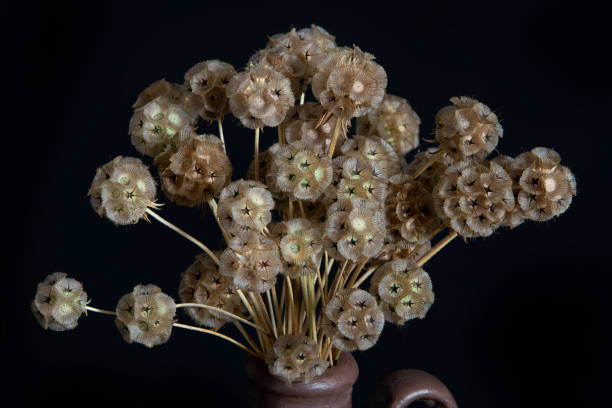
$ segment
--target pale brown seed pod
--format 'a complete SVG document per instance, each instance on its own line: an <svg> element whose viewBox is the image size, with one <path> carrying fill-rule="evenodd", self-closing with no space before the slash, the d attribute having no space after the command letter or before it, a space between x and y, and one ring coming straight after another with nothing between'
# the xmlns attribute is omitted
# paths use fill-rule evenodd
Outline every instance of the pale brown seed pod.
<svg viewBox="0 0 612 408"><path fill-rule="evenodd" d="M283 273L288 276L294 278L313 274L318 270L322 251L322 237L318 228L305 218L296 218L290 220L278 223L271 230L271 234L278 242L284 265Z"/></svg>
<svg viewBox="0 0 612 408"><path fill-rule="evenodd" d="M139 94L137 100L132 106L136 112L150 102L159 97L165 98L169 103L180 106L188 115L190 124L195 125L200 112L203 107L204 102L200 96L192 93L188 88L178 84L174 84L169 82L164 79L162 79L152 83Z"/></svg>
<svg viewBox="0 0 612 408"><path fill-rule="evenodd" d="M382 102L378 108L357 119L357 126L356 133L365 136L378 136L387 142L401 158L419 146L419 126L421 121L417 114L413 111L407 100L390 94L385 94Z"/></svg>
<svg viewBox="0 0 612 408"><path fill-rule="evenodd" d="M383 247L380 253L373 259L384 262L400 258L417 261L431 249L431 240L422 240L415 244L409 242L402 238L399 232L400 231L388 229L384 241Z"/></svg>
<svg viewBox="0 0 612 408"><path fill-rule="evenodd" d="M181 274L182 278L179 287L179 296L182 303L197 303L215 307L236 315L241 316L246 312L235 287L231 279L220 274L217 266L207 254L199 254L196 258L194 263ZM197 324L217 330L226 323L232 320L228 315L209 309L194 307L185 307L185 311Z"/></svg>
<svg viewBox="0 0 612 408"><path fill-rule="evenodd" d="M252 230L257 232L261 232L265 231L266 227L270 222L272 217L271 212L275 204L274 200L264 184L254 181L241 179L231 183L222 190L219 197L218 210L220 222L227 232L233 235L237 235L244 230Z"/></svg>
<svg viewBox="0 0 612 408"><path fill-rule="evenodd" d="M125 295L119 300L116 310L116 324L120 332L126 341L130 343L134 342L142 344L150 348L165 343L169 339L175 319L176 305L171 297L161 292L160 288L154 285L137 285L132 292Z"/></svg>
<svg viewBox="0 0 612 408"><path fill-rule="evenodd" d="M276 127L285 119L287 113L295 102L289 79L272 69L261 66L257 66L237 74L232 78L226 89L226 94L229 99L229 106L232 113L246 127L251 129L262 128L266 126Z"/></svg>
<svg viewBox="0 0 612 408"><path fill-rule="evenodd" d="M375 176L384 178L388 178L400 172L406 165L405 160L399 157L388 143L382 139L377 137L369 137L357 135L354 138L346 140L341 147L342 154L347 156L354 157L369 163L373 170Z"/></svg>
<svg viewBox="0 0 612 408"><path fill-rule="evenodd" d="M435 119L436 123L435 137L443 150L449 154L456 161L471 158L483 159L496 148L499 138L503 137L503 130L496 115L485 105L472 98L462 96L449 99L453 105L442 108L437 114Z"/></svg>
<svg viewBox="0 0 612 408"><path fill-rule="evenodd" d="M418 180L422 187L431 192L443 174L454 162L450 155L440 151L439 147L434 148L430 148L424 151L417 153L407 167L406 173L414 177L417 171L421 173L418 176ZM427 168L423 169L427 164Z"/></svg>
<svg viewBox="0 0 612 408"><path fill-rule="evenodd" d="M337 199L358 199L371 200L382 204L387 192L387 182L382 178L377 176L369 163L356 157L344 156L339 156L333 159L335 178L333 182L337 192Z"/></svg>
<svg viewBox="0 0 612 408"><path fill-rule="evenodd" d="M302 105L298 105L289 112L286 119L282 124L285 138L288 143L303 142L310 146L319 146L323 151L327 151L332 140L335 125L338 118L336 115L325 115L325 110L320 104L313 102L308 102Z"/></svg>
<svg viewBox="0 0 612 408"><path fill-rule="evenodd" d="M375 344L379 337L384 325L384 315L375 298L364 290L354 288L352 289L343 289L335 293L328 303L324 311L323 327L326 334L332 339L332 343L342 351L366 350Z"/></svg>
<svg viewBox="0 0 612 408"><path fill-rule="evenodd" d="M304 335L282 335L276 339L272 348L266 353L265 360L271 374L289 384L296 381L308 383L315 377L323 374L330 364L325 360L319 359L318 352L317 343L310 339Z"/></svg>
<svg viewBox="0 0 612 408"><path fill-rule="evenodd" d="M466 238L479 236L484 237L488 236L503 223L507 212L512 210L515 204L514 195L512 191L512 179L500 165L494 162L488 162L478 163L467 159L456 163L448 168L433 191L434 205L439 216L451 229Z"/></svg>
<svg viewBox="0 0 612 408"><path fill-rule="evenodd" d="M75 328L78 324L78 320L86 311L86 307L88 302L87 295L83 288L82 284L74 279L70 278L64 273L57 272L49 275L38 285L36 294L34 299L31 303L31 309L38 323L45 329L50 329L56 331L63 331Z"/></svg>
<svg viewBox="0 0 612 408"><path fill-rule="evenodd" d="M423 319L434 301L434 295L431 280L428 274L413 261L406 259L398 259L384 264L376 271L370 282L370 293L381 301L379 302L384 305L385 320L400 325L411 319L418 318Z"/></svg>
<svg viewBox="0 0 612 408"><path fill-rule="evenodd" d="M126 225L135 223L146 215L146 209L154 205L156 189L154 181L147 167L139 159L135 158L118 156L110 162L97 169L94 179L88 193L93 209L101 216L107 218L117 225Z"/></svg>
<svg viewBox="0 0 612 408"><path fill-rule="evenodd" d="M167 160L158 160L160 164L159 171L162 189L170 200L180 205L193 206L204 204L217 195L231 181L232 169L231 163L223 148L223 144L220 139L212 135L200 135L190 132L190 136L182 142L175 153L169 156Z"/></svg>
<svg viewBox="0 0 612 408"><path fill-rule="evenodd" d="M258 292L265 292L274 286L277 276L282 270L282 264L279 254L278 245L272 240L253 231L244 231L231 239L227 248L220 257L219 271L222 275L232 279L235 286L243 290L250 290Z"/></svg>
<svg viewBox="0 0 612 408"><path fill-rule="evenodd" d="M318 146L309 146L302 142L297 142L289 145L274 144L268 151L272 158L272 162L266 178L275 190L289 193L292 199L310 201L316 200L331 183L333 174L332 161Z"/></svg>
<svg viewBox="0 0 612 408"><path fill-rule="evenodd" d="M185 80L186 84L193 93L201 97L203 104L203 108L201 112L201 116L210 121L222 119L225 114L229 113L229 106L226 94L226 88L232 78L236 73L234 67L228 63L217 60L207 60L196 64L185 73Z"/></svg>
<svg viewBox="0 0 612 408"><path fill-rule="evenodd" d="M358 48L337 47L330 50L317 66L317 71L312 80L312 90L315 97L328 112L338 112L343 118L360 117L370 112L379 106L384 96L387 83L387 76L385 70L378 64L374 62L374 56L363 52Z"/></svg>

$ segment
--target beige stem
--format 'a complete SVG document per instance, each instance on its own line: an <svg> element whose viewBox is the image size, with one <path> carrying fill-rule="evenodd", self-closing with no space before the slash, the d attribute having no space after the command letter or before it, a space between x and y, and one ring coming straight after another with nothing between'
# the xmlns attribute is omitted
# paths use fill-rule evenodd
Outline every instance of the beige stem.
<svg viewBox="0 0 612 408"><path fill-rule="evenodd" d="M335 124L333 136L331 142L328 153L328 157L332 158L337 142L338 137L339 137L341 121L340 117L338 117Z"/></svg>
<svg viewBox="0 0 612 408"><path fill-rule="evenodd" d="M187 329L197 331L209 334L219 337L230 342L246 351L255 357L259 357L256 353L245 346L241 343L230 337L212 330L207 329L178 323L174 323L172 326Z"/></svg>
<svg viewBox="0 0 612 408"><path fill-rule="evenodd" d="M112 311L109 311L92 307L88 306L84 306L86 310L98 313L109 315L116 315L116 312Z"/></svg>
<svg viewBox="0 0 612 408"><path fill-rule="evenodd" d="M444 152L445 151L441 150L432 155L432 156L413 176L413 178L417 178L440 158Z"/></svg>
<svg viewBox="0 0 612 408"><path fill-rule="evenodd" d="M250 326L265 333L266 330L247 320L232 313L216 307L197 303L181 303L176 305L176 308L187 307L196 307L214 311L225 315L231 318L241 322Z"/></svg>
<svg viewBox="0 0 612 408"><path fill-rule="evenodd" d="M420 259L416 263L421 267L435 255L450 242L459 234L453 230L444 238L440 241L432 248Z"/></svg>
<svg viewBox="0 0 612 408"><path fill-rule="evenodd" d="M222 225L218 217L218 207L217 203L214 198L211 198L208 202L209 206L220 229L225 240L226 244L230 242L231 237Z"/></svg>
<svg viewBox="0 0 612 408"><path fill-rule="evenodd" d="M254 153L254 164L255 180L259 182L259 137L260 129L256 127L255 132Z"/></svg>
<svg viewBox="0 0 612 408"><path fill-rule="evenodd" d="M221 139L223 146L224 153L226 153L227 154L225 141L224 138L224 134L223 130L222 121L221 119L217 119L218 126L220 139Z"/></svg>

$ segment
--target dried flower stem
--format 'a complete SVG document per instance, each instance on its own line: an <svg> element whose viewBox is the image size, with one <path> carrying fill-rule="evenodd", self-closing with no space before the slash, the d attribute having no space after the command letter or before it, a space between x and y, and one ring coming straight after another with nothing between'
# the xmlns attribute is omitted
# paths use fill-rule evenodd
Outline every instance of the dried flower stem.
<svg viewBox="0 0 612 408"><path fill-rule="evenodd" d="M209 334L219 337L230 342L246 351L255 357L260 357L256 353L241 343L230 337L212 330L207 329L178 323L174 323L172 326L187 329L197 331Z"/></svg>
<svg viewBox="0 0 612 408"><path fill-rule="evenodd" d="M302 92L300 98L300 105L303 105L305 101L305 92Z"/></svg>
<svg viewBox="0 0 612 408"><path fill-rule="evenodd" d="M259 137L260 129L256 127L255 131L254 152L254 164L255 180L259 182Z"/></svg>
<svg viewBox="0 0 612 408"><path fill-rule="evenodd" d="M421 267L435 255L458 235L458 233L452 230L446 237L441 240L432 248L420 259L416 263Z"/></svg>
<svg viewBox="0 0 612 408"><path fill-rule="evenodd" d="M331 142L328 153L328 156L332 159L333 155L339 134L340 130L341 121L340 117L338 117L335 124L333 136Z"/></svg>
<svg viewBox="0 0 612 408"><path fill-rule="evenodd" d="M277 296L276 287L275 287L268 292L271 292L272 300L274 308L274 313L276 314L276 318L278 327L277 329L280 333L282 325L281 327L282 316Z"/></svg>
<svg viewBox="0 0 612 408"><path fill-rule="evenodd" d="M279 124L277 128L279 144L285 144L284 129L282 126L282 124Z"/></svg>
<svg viewBox="0 0 612 408"><path fill-rule="evenodd" d="M444 224L440 224L435 230L431 232L429 236L427 238L429 241L435 237L435 236L445 228L448 227Z"/></svg>
<svg viewBox="0 0 612 408"><path fill-rule="evenodd" d="M222 119L217 119L218 127L219 131L219 135L223 145L223 152L227 154L225 141L224 139L224 135L222 123Z"/></svg>
<svg viewBox="0 0 612 408"><path fill-rule="evenodd" d="M90 306L85 306L85 309L88 311L109 315L116 315L116 312L112 311L109 311L92 307Z"/></svg>
<svg viewBox="0 0 612 408"><path fill-rule="evenodd" d="M418 171L417 170L413 176L413 178L417 178L426 170L432 165L444 154L444 150L439 150L439 151L432 155L432 156Z"/></svg>
<svg viewBox="0 0 612 408"><path fill-rule="evenodd" d="M265 333L267 331L262 328L243 318L219 308L212 306L196 303L179 303L181 304L176 304L176 308L187 307L197 307L205 309L214 311L225 315L231 318L241 322L250 326Z"/></svg>
<svg viewBox="0 0 612 408"><path fill-rule="evenodd" d="M185 232L159 215L150 209L148 207L146 210L147 213L164 225L168 227L187 239L205 251L218 266L219 264L219 260L215 254L205 245L201 242Z"/></svg>
<svg viewBox="0 0 612 408"><path fill-rule="evenodd" d="M230 236L220 222L219 218L218 217L218 207L217 203L214 198L208 201L209 206L220 229L227 245L231 238Z"/></svg>
<svg viewBox="0 0 612 408"><path fill-rule="evenodd" d="M299 205L300 210L302 218L306 218L306 216L302 201L303 200L297 200Z"/></svg>
<svg viewBox="0 0 612 408"><path fill-rule="evenodd" d="M242 335L256 353L261 355L263 354L260 348L259 348L248 334L244 328L238 321L232 322L241 333Z"/></svg>
<svg viewBox="0 0 612 408"><path fill-rule="evenodd" d="M354 284L356 279L363 268L367 262L368 262L369 258L365 258L364 260L360 262L356 269L353 273L347 285L345 286L350 288Z"/></svg>
<svg viewBox="0 0 612 408"><path fill-rule="evenodd" d="M368 269L366 273L364 273L354 284L353 282L352 288L357 288L368 278L377 270L380 265L376 265Z"/></svg>
<svg viewBox="0 0 612 408"><path fill-rule="evenodd" d="M286 312L285 318L288 322L288 333L292 334L293 322L293 318L294 312L293 310L295 306L293 289L291 283L291 278L285 275L285 282L287 287L287 291L288 295L286 299L288 303L288 306ZM287 311L289 318L287 320Z"/></svg>
<svg viewBox="0 0 612 408"><path fill-rule="evenodd" d="M271 320L271 322L273 333L275 338L278 338L277 320L275 316L276 316L275 310L273 307L272 300L270 292L270 290L268 290L267 292L266 290L267 303L268 301L269 316Z"/></svg>

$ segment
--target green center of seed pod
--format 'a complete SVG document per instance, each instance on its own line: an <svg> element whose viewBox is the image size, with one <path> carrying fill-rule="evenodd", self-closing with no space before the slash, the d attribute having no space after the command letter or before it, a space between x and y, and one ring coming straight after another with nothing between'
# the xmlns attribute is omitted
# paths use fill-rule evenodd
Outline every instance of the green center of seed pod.
<svg viewBox="0 0 612 408"><path fill-rule="evenodd" d="M176 133L176 130L170 127L167 127L166 130L166 135L168 138L172 138Z"/></svg>
<svg viewBox="0 0 612 408"><path fill-rule="evenodd" d="M172 113L168 115L168 120L172 125L176 126L180 126L181 122L181 120L180 116L175 113Z"/></svg>
<svg viewBox="0 0 612 408"><path fill-rule="evenodd" d="M149 327L149 325L144 321L139 320L137 324L138 324L138 328L143 331L148 331Z"/></svg>
<svg viewBox="0 0 612 408"><path fill-rule="evenodd" d="M366 229L367 225L367 222L363 218L357 217L352 220L351 224L354 230L360 232Z"/></svg>
<svg viewBox="0 0 612 408"><path fill-rule="evenodd" d="M315 169L314 173L314 177L316 181L320 181L324 176L324 172L322 168L319 167Z"/></svg>
<svg viewBox="0 0 612 408"><path fill-rule="evenodd" d="M73 309L71 305L67 303L62 303L60 306L59 310L62 315L67 315L71 313Z"/></svg>
<svg viewBox="0 0 612 408"><path fill-rule="evenodd" d="M291 253L296 254L300 252L300 247L299 243L295 242L291 242L289 246Z"/></svg>
<svg viewBox="0 0 612 408"><path fill-rule="evenodd" d="M303 178L300 182L300 187L304 189L309 189L311 187L310 180L306 178Z"/></svg>
<svg viewBox="0 0 612 408"><path fill-rule="evenodd" d="M126 185L130 183L130 179L129 175L125 174L121 174L118 179L118 182L122 185Z"/></svg>
<svg viewBox="0 0 612 408"><path fill-rule="evenodd" d="M401 304L410 308L414 305L415 301L414 303L413 299L411 295L408 295L401 299Z"/></svg>
<svg viewBox="0 0 612 408"><path fill-rule="evenodd" d="M163 119L164 118L164 114L161 112L159 112L154 115L153 114L153 119L158 121Z"/></svg>

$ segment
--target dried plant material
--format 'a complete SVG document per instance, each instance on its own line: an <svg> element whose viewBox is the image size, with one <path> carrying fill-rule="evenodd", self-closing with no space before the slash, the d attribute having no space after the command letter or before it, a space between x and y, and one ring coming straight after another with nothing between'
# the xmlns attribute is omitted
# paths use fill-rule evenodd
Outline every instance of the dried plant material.
<svg viewBox="0 0 612 408"><path fill-rule="evenodd" d="M274 207L274 200L264 184L250 180L243 180L241 179L228 185L221 191L219 201L219 220L228 233L235 235L244 230L251 230L259 232L264 231L266 225L270 223L272 217L271 211Z"/></svg>
<svg viewBox="0 0 612 408"><path fill-rule="evenodd" d="M198 135L190 131L187 139L181 143L177 151L161 164L159 169L162 189L170 200L180 205L191 206L202 205L217 195L231 181L232 169L231 163L223 148L223 144L220 139L212 135Z"/></svg>
<svg viewBox="0 0 612 408"><path fill-rule="evenodd" d="M378 64L374 62L374 55L363 52L356 46L352 48L344 47L332 48L317 66L317 71L312 80L312 90L315 97L328 112L337 112L344 119L362 116L379 107L384 96L387 83L387 76L385 70Z"/></svg>
<svg viewBox="0 0 612 408"><path fill-rule="evenodd" d="M241 317L246 312L235 287L231 279L220 274L217 266L207 254L199 254L196 258L194 263L181 274L182 278L179 287L179 296L182 303L196 303L215 307ZM225 323L232 320L228 315L204 308L192 307L185 307L185 312L198 324L216 330L220 329Z"/></svg>
<svg viewBox="0 0 612 408"><path fill-rule="evenodd" d="M411 319L418 318L423 319L434 301L434 295L430 276L412 260L404 259L398 259L384 264L376 271L371 280L370 293L379 300L379 304L384 313L386 321L400 325Z"/></svg>
<svg viewBox="0 0 612 408"><path fill-rule="evenodd" d="M297 106L290 111L284 123L282 124L285 138L288 143L303 142L310 146L319 146L323 151L327 151L332 140L335 125L338 118L336 115L325 115L325 110L320 104L312 102L308 102Z"/></svg>
<svg viewBox="0 0 612 408"><path fill-rule="evenodd" d="M196 64L185 73L185 78L186 84L193 93L201 97L203 105L201 116L210 121L218 120L222 119L225 114L229 113L229 106L226 94L226 87L236 72L233 66L225 62L217 60L207 60Z"/></svg>
<svg viewBox="0 0 612 408"><path fill-rule="evenodd" d="M136 342L144 345L150 348L165 343L169 339L175 319L176 305L171 297L161 292L160 287L150 285L137 285L132 292L121 297L116 308L116 324L124 339L129 343Z"/></svg>
<svg viewBox="0 0 612 408"><path fill-rule="evenodd" d="M292 278L308 275L315 274L318 269L321 258L322 248L322 238L319 229L309 221L303 218L296 218L286 221L277 223L270 231L273 238L278 242L284 263L283 273Z"/></svg>
<svg viewBox="0 0 612 408"><path fill-rule="evenodd" d="M375 257L381 250L384 243L385 229L385 222L384 209L378 203L361 199L339 200L328 209L325 231L327 237L332 243L333 248L328 248L332 253L336 251L345 258L357 262L367 258Z"/></svg>
<svg viewBox="0 0 612 408"><path fill-rule="evenodd" d="M284 120L288 111L294 104L294 97L289 79L272 69L261 66L256 66L252 68L237 74L232 78L226 89L226 94L229 99L229 104L232 114L241 121L244 126L251 129L262 128L266 126L276 127Z"/></svg>
<svg viewBox="0 0 612 408"><path fill-rule="evenodd" d="M383 328L385 319L383 312L372 295L362 289L342 289L335 293L328 303L324 311L323 333L332 339L332 345L343 351L366 350L373 346L377 341Z"/></svg>
<svg viewBox="0 0 612 408"><path fill-rule="evenodd" d="M292 199L298 200L315 201L330 184L332 180L333 172L331 159L317 146L310 146L302 142L298 142L288 145L274 144L268 151L272 158L271 165L265 179L277 190L288 193Z"/></svg>
<svg viewBox="0 0 612 408"><path fill-rule="evenodd" d="M464 96L460 97L454 97L450 99L453 105L442 108L437 114L435 119L436 125L435 137L442 149L450 154L454 160L460 160L471 157L483 159L497 146L499 138L503 137L503 129L496 116L489 107L471 98Z"/></svg>
<svg viewBox="0 0 612 408"><path fill-rule="evenodd" d="M368 137L357 135L354 138L346 140L341 147L342 154L348 156L356 158L369 163L377 177L388 178L400 172L405 165L404 160L398 156L390 145L382 139L377 137Z"/></svg>
<svg viewBox="0 0 612 408"><path fill-rule="evenodd" d="M129 125L129 133L131 137L131 141L134 146L140 153L151 157L155 157L161 153L170 145L174 142L178 135L182 130L191 129L190 122L190 115L186 112L182 106L173 103L165 97L160 96L154 99L143 106L135 110Z"/></svg>
<svg viewBox="0 0 612 408"><path fill-rule="evenodd" d="M219 271L222 275L232 279L234 285L240 289L249 291L264 292L272 288L275 284L277 275L282 271L282 264L279 254L278 246L273 240L251 231L244 231L229 241L228 247L220 257Z"/></svg>
<svg viewBox="0 0 612 408"><path fill-rule="evenodd" d="M68 278L65 273L57 272L49 275L38 285L36 294L34 299L31 303L31 309L38 323L45 329L50 329L56 331L63 331L73 329L78 325L78 320L84 312L86 314L86 307L88 302L87 295L83 288L82 284L74 279Z"/></svg>
<svg viewBox="0 0 612 408"><path fill-rule="evenodd" d="M376 261L384 262L400 258L412 260L416 262L431 249L431 240L420 240L416 245L410 243L401 237L399 231L395 230L388 230L385 236L383 247L380 253L375 258Z"/></svg>
<svg viewBox="0 0 612 408"><path fill-rule="evenodd" d="M126 225L135 223L146 215L146 208L154 206L156 190L155 183L148 169L139 159L135 158L118 156L110 162L98 168L88 193L92 207L101 217L106 217L117 225Z"/></svg>
<svg viewBox="0 0 612 408"><path fill-rule="evenodd" d="M310 339L304 335L281 335L275 341L273 347L268 350L265 357L265 361L268 366L270 373L289 384L293 382L300 382L309 383L314 377L322 375L330 365L327 360L318 358L317 347L317 343Z"/></svg>
<svg viewBox="0 0 612 408"><path fill-rule="evenodd" d="M198 118L199 114L203 107L204 102L200 96L192 93L182 85L174 84L162 79L152 83L139 94L137 100L132 106L136 110L140 109L153 100L159 97L163 97L168 100L171 104L178 105L189 115L189 120L190 124L194 125Z"/></svg>
<svg viewBox="0 0 612 408"><path fill-rule="evenodd" d="M358 158L347 156L339 156L333 159L334 171L334 176L333 184L337 191L337 200L348 199L358 199L371 200L376 202L382 204L387 192L387 184L385 180L380 177L376 176L372 168L369 163Z"/></svg>
<svg viewBox="0 0 612 408"><path fill-rule="evenodd" d="M469 160L459 162L448 168L434 189L433 195L435 208L440 218L456 232L466 238L488 236L503 223L507 212L512 210L515 204L515 200L512 190L512 179L500 165L494 162L477 163Z"/></svg>
<svg viewBox="0 0 612 408"><path fill-rule="evenodd" d="M450 155L440 150L440 148L430 148L425 151L417 153L414 157L412 161L408 164L406 173L414 177L419 171L418 180L420 185L431 193L441 177L445 172L454 162Z"/></svg>
<svg viewBox="0 0 612 408"><path fill-rule="evenodd" d="M382 102L378 108L357 119L357 134L368 136L377 136L385 140L395 151L400 157L404 156L419 146L419 127L421 121L417 114L413 111L407 100L390 94L385 94Z"/></svg>

